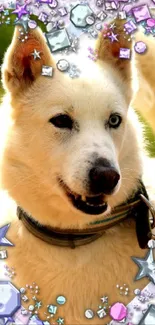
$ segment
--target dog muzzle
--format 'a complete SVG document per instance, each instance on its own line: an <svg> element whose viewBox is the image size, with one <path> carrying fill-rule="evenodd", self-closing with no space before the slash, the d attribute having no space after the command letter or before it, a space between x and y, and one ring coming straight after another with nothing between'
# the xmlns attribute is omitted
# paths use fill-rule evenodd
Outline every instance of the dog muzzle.
<svg viewBox="0 0 155 325"><path fill-rule="evenodd" d="M138 183L138 189L134 191L128 200L122 204L114 208L104 219L95 221L88 224L85 228L81 229L63 229L45 226L39 223L31 216L26 213L21 207L17 206L17 215L29 232L38 238L49 244L54 245L73 248L91 243L92 242L104 235L105 231L119 224L125 220L131 218L135 220L136 230L137 237L139 245L142 249L147 247L148 241L151 239L155 239L155 235L152 234L152 230L155 226L155 211L149 201L148 195L144 185L141 180Z"/></svg>

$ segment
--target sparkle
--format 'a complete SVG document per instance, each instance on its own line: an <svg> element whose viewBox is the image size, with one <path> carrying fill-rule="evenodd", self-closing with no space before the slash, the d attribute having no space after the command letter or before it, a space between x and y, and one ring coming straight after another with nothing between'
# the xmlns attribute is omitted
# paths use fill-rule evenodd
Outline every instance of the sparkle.
<svg viewBox="0 0 155 325"><path fill-rule="evenodd" d="M42 304L41 300L40 302L36 302L35 307L35 308L39 308L37 309L41 308Z"/></svg>
<svg viewBox="0 0 155 325"><path fill-rule="evenodd" d="M148 277L155 285L155 272L154 274L155 268L155 262L153 256L153 251L151 248L146 255L144 259L133 257L132 258L132 259L139 267L140 268L138 274L136 276L135 280L138 280L144 277Z"/></svg>
<svg viewBox="0 0 155 325"><path fill-rule="evenodd" d="M64 324L64 319L62 318L58 318L56 322L61 325L62 324Z"/></svg>
<svg viewBox="0 0 155 325"><path fill-rule="evenodd" d="M108 36L109 39L111 39L111 42L117 41L118 43L117 35L118 37L118 34L114 34L112 31L111 35Z"/></svg>
<svg viewBox="0 0 155 325"><path fill-rule="evenodd" d="M31 54L34 58L34 60L39 59L41 59L40 54L42 52L40 52L35 49L34 48L34 52Z"/></svg>

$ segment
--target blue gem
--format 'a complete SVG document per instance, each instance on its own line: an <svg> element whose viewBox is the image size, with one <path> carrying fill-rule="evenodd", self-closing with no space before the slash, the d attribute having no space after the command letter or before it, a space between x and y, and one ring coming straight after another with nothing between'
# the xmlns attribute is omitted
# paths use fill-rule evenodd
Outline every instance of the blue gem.
<svg viewBox="0 0 155 325"><path fill-rule="evenodd" d="M61 325L62 324L64 324L64 319L60 318L56 320L57 323Z"/></svg>
<svg viewBox="0 0 155 325"><path fill-rule="evenodd" d="M59 305L61 305L65 304L66 300L67 299L63 296L58 296L56 300Z"/></svg>
<svg viewBox="0 0 155 325"><path fill-rule="evenodd" d="M57 308L57 306L53 305L49 305L48 308L48 312L52 314L56 314Z"/></svg>

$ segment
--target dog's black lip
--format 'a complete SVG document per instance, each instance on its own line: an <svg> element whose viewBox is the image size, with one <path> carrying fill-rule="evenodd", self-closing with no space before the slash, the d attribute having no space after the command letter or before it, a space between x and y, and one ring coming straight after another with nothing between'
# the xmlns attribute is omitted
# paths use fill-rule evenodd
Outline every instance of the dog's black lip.
<svg viewBox="0 0 155 325"><path fill-rule="evenodd" d="M58 178L59 183L63 189L66 195L69 199L73 206L77 209L87 214L92 215L98 215L103 213L106 211L108 206L106 202L104 202L104 205L97 206L93 205L90 206L80 199L81 195L74 193L71 191L61 178ZM93 200L94 197L89 197L89 201ZM99 194L98 196L95 197L99 197ZM87 196L86 198L88 198Z"/></svg>

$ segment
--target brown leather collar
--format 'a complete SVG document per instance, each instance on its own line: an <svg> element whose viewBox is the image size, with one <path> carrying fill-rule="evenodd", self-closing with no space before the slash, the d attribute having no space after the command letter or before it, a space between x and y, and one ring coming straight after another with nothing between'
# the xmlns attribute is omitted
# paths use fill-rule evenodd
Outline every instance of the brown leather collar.
<svg viewBox="0 0 155 325"><path fill-rule="evenodd" d="M148 196L145 188L142 182L139 180L139 186L137 191L132 194L132 195L125 203L118 206L113 209L109 216L104 217L104 219L99 221L93 222L88 225L83 229L63 229L45 226L40 224L23 210L21 207L17 206L17 216L23 223L30 233L42 240L50 244L59 246L75 248L75 247L88 244L101 237L106 230L120 223L124 220L131 216L135 218L136 224L136 230L139 243L141 248L145 248L149 239L151 238L151 228L148 215L149 209L145 202L139 197L142 193L148 200Z"/></svg>

